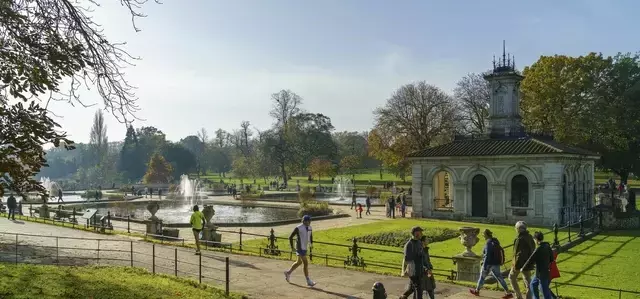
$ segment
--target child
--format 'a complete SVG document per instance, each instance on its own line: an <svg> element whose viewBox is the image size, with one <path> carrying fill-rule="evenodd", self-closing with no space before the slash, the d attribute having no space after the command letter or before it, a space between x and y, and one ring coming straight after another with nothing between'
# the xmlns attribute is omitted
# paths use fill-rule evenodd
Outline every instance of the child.
<svg viewBox="0 0 640 299"><path fill-rule="evenodd" d="M358 217L356 218L362 218L362 213L363 209L362 204L358 203L356 208L356 212Z"/></svg>
<svg viewBox="0 0 640 299"><path fill-rule="evenodd" d="M555 249L553 252L554 257L552 262L550 266L550 279L549 283L551 284L551 281L556 278L558 278L560 277L560 273L556 262L558 254L558 253ZM553 298L557 298L557 296L551 291L551 294ZM551 285L548 287L551 289Z"/></svg>

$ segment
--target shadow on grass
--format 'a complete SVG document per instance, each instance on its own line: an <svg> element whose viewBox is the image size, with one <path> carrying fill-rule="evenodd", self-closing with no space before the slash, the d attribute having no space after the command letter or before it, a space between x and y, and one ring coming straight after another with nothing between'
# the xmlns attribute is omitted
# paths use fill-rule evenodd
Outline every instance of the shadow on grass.
<svg viewBox="0 0 640 299"><path fill-rule="evenodd" d="M598 260L594 262L590 265L579 272L570 279L565 282L567 283L571 283L579 279L581 276L586 275L585 273L589 271L598 265L605 260L611 258L617 253L625 246L637 238L634 237L627 240L625 242L619 243L620 245L615 248L610 254L605 256L601 256ZM585 250L581 250L581 252L583 251Z"/></svg>

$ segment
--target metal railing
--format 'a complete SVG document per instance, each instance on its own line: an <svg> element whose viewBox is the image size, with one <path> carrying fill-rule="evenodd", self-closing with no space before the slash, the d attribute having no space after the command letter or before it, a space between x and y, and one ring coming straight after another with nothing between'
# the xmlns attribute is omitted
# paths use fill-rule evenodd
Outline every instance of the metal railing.
<svg viewBox="0 0 640 299"><path fill-rule="evenodd" d="M224 285L225 294L229 296L230 280L229 257L210 255L194 255L192 251L180 248L135 241L93 238L83 238L10 233L0 232L0 261L7 263L22 263L64 265L83 265L92 264L137 267L145 268L154 274L159 273L195 279L202 285L203 281L217 285Z"/></svg>

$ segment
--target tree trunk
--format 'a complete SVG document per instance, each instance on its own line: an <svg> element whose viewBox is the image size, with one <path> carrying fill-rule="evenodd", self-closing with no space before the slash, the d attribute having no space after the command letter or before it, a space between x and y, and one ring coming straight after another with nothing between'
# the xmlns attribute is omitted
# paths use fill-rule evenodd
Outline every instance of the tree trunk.
<svg viewBox="0 0 640 299"><path fill-rule="evenodd" d="M285 163L286 162L282 161L280 166L281 168L281 173L283 177L283 184L285 188L287 187L287 183L288 179L285 167Z"/></svg>
<svg viewBox="0 0 640 299"><path fill-rule="evenodd" d="M379 170L379 176L381 181L383 178L383 173L382 172L383 170L381 166Z"/></svg>

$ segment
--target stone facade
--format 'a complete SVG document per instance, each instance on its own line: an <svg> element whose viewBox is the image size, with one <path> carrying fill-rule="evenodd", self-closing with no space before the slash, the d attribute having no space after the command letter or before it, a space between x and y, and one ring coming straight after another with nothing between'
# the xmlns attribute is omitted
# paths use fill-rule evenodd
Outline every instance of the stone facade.
<svg viewBox="0 0 640 299"><path fill-rule="evenodd" d="M531 224L548 226L559 221L562 207L593 201L590 195L594 187L594 160L578 156L542 155L530 155L526 156L460 157L421 158L414 160L412 173L413 177L413 217L456 219L462 220L467 219L501 223L512 223L519 220L524 220ZM447 187L443 191L442 184L443 173L447 174L445 178ZM516 175L521 187L514 187ZM514 200L514 196L525 200Z"/></svg>

